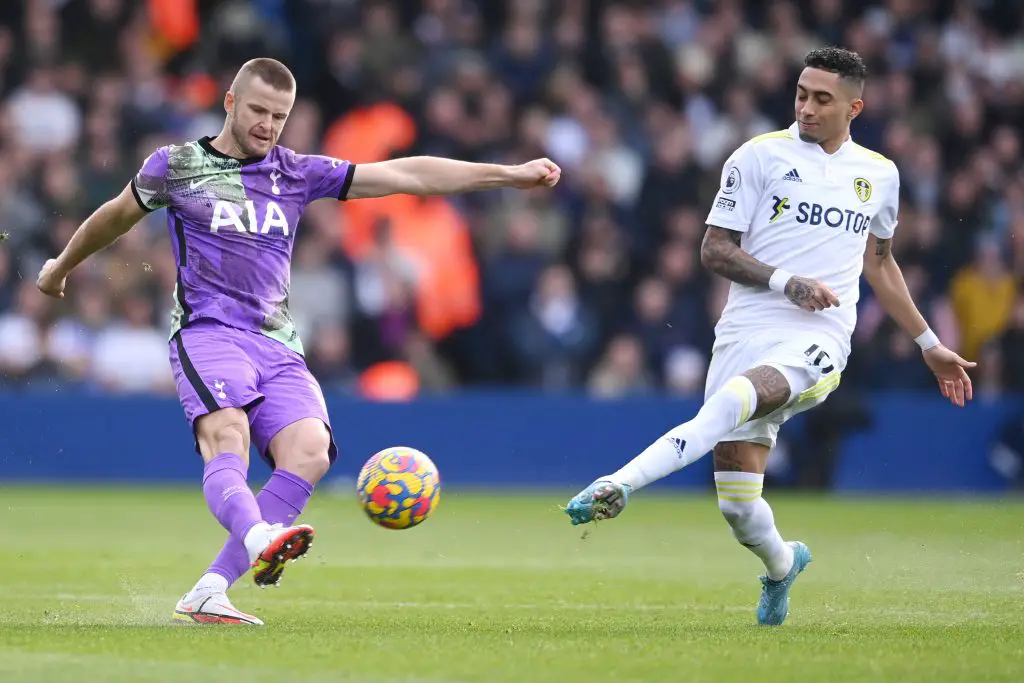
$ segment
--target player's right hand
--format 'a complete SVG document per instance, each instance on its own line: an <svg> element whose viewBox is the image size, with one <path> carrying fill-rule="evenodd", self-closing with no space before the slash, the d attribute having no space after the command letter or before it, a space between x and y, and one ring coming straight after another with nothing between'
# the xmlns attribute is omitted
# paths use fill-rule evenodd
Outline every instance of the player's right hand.
<svg viewBox="0 0 1024 683"><path fill-rule="evenodd" d="M44 264L37 279L37 287L45 294L57 298L63 298L66 284L66 276L59 267L58 263L56 259L49 259Z"/></svg>
<svg viewBox="0 0 1024 683"><path fill-rule="evenodd" d="M784 290L787 297L794 304L807 311L820 311L833 306L837 307L841 304L834 291L822 283L813 279L794 276L787 282Z"/></svg>

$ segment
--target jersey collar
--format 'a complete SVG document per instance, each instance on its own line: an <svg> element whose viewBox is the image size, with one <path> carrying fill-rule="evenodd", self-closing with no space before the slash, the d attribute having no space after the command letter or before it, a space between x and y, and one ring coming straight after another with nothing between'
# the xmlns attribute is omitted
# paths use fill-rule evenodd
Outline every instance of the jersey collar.
<svg viewBox="0 0 1024 683"><path fill-rule="evenodd" d="M198 144L209 154L222 159L236 162L243 166L258 163L264 160L267 157L256 157L238 158L227 155L213 147L211 143L214 138L211 136L204 136L198 140Z"/></svg>
<svg viewBox="0 0 1024 683"><path fill-rule="evenodd" d="M794 139L806 145L813 145L818 152L828 157L834 157L839 154L856 145L852 138L852 134L844 141L836 151L836 152L830 155L823 150L819 144L815 143L804 143L799 137L799 129L798 122L794 121L788 130L792 135Z"/></svg>

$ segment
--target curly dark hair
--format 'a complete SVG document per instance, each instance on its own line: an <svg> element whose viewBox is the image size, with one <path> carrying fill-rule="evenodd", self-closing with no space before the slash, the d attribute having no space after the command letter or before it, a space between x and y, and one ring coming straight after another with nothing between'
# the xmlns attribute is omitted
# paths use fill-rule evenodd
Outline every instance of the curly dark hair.
<svg viewBox="0 0 1024 683"><path fill-rule="evenodd" d="M866 79L867 71L865 63L857 53L838 47L830 46L810 51L805 57L804 62L806 67L825 70L839 75L841 79L846 80L862 87Z"/></svg>

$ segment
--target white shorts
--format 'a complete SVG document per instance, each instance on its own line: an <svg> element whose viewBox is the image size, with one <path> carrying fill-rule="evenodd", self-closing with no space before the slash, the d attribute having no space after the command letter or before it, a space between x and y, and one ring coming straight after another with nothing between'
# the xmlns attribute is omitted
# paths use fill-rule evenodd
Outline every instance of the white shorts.
<svg viewBox="0 0 1024 683"><path fill-rule="evenodd" d="M744 340L719 344L716 348L709 366L706 383L705 400L732 378L758 366L770 366L780 371L786 378L790 387L790 398L784 406L765 416L747 422L720 440L752 442L774 447L780 426L794 416L824 402L830 393L838 387L847 359L840 346L827 334L804 331L768 330L751 334Z"/></svg>

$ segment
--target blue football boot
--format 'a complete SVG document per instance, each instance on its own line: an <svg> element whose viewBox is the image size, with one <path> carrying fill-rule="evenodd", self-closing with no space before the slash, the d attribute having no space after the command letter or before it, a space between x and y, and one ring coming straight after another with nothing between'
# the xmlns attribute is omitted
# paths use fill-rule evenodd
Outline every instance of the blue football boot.
<svg viewBox="0 0 1024 683"><path fill-rule="evenodd" d="M762 625L781 625L787 617L789 609L789 596L791 588L797 577L812 560L811 553L804 543L797 541L787 543L793 550L793 566L785 577L777 581L771 579L767 576L759 577L763 586L762 593L757 608L757 615L758 623Z"/></svg>
<svg viewBox="0 0 1024 683"><path fill-rule="evenodd" d="M628 502L628 496L632 488L628 485L616 483L606 479L599 479L571 499L565 509L565 513L569 516L573 525L577 525L614 518L619 515Z"/></svg>

